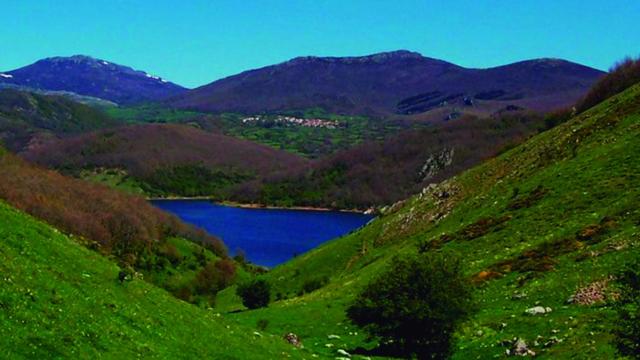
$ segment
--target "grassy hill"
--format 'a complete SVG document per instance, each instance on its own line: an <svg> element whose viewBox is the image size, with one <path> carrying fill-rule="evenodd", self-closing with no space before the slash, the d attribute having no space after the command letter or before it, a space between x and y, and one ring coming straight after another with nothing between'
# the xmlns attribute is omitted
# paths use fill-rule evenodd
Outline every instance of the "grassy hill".
<svg viewBox="0 0 640 360"><path fill-rule="evenodd" d="M189 359L199 358L220 359L253 359L300 358L302 351L286 344L280 336L256 335L252 329L239 327L218 314L188 304L141 280L136 279L121 284L118 280L119 267L97 253L86 249L72 239L47 225L0 202L0 251L2 255L0 289L0 346L3 350L3 359L83 358L127 359L136 358Z"/></svg>
<svg viewBox="0 0 640 360"><path fill-rule="evenodd" d="M244 269L235 265L227 256L225 246L221 240L182 222L177 218L156 208L142 197L130 195L101 185L65 177L54 171L46 170L30 164L0 148L0 198L15 207L50 224L60 230L73 235L79 243L118 262L125 272L137 271L144 274L146 280L169 291L184 300L207 306L215 301L215 293L222 287L228 286L234 279L244 276ZM218 275L220 280L208 285L205 280Z"/></svg>
<svg viewBox="0 0 640 360"><path fill-rule="evenodd" d="M292 331L300 335L305 346L326 356L334 356L338 347L349 349L375 346L345 319L345 308L368 282L387 267L393 256L414 253L419 249L457 253L463 260L465 274L476 283L475 296L481 310L457 334L455 359L504 357L514 338L523 338L534 351L544 358L615 358L610 331L616 320L612 305L614 297L602 291L605 300L591 304L566 301L572 296L602 284L606 288L610 278L626 263L639 256L640 196L640 85L636 85L572 119L485 163L437 185L428 187L417 195L394 205L370 225L350 235L337 239L274 269L266 275L278 300L267 309L237 313L232 316L240 324L251 325L262 319L269 321L268 332ZM231 287L219 295L219 309L231 311L242 308ZM326 286L307 294L301 292L306 282L329 277ZM524 313L534 306L551 307L551 313L533 316Z"/></svg>

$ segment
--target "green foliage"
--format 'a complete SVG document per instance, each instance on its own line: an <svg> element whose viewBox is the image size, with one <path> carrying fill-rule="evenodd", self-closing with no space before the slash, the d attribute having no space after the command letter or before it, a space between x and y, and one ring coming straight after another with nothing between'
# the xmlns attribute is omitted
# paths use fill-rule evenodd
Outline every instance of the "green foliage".
<svg viewBox="0 0 640 360"><path fill-rule="evenodd" d="M162 168L155 170L151 176L144 178L143 189L148 193L158 195L201 196L211 196L220 199L225 199L224 190L231 186L247 180L250 176L232 171L217 170L213 170L200 164L187 164L166 168Z"/></svg>
<svg viewBox="0 0 640 360"><path fill-rule="evenodd" d="M242 299L243 305L250 309L255 309L268 306L270 299L270 285L263 279L255 279L248 282L238 285L236 292Z"/></svg>
<svg viewBox="0 0 640 360"><path fill-rule="evenodd" d="M416 354L420 359L433 358L444 359L452 352L452 342L454 333L459 327L473 312L472 291L470 282L462 273L460 260L448 254L428 253L422 256L405 258L398 257L393 259L389 270L371 282L347 310L348 317L357 325L363 328L372 335L381 338L383 344L392 344L405 355Z"/></svg>
<svg viewBox="0 0 640 360"><path fill-rule="evenodd" d="M89 169L82 170L78 173L72 169L67 172L75 173L78 178L89 181L106 185L113 188L132 194L143 195L147 194L144 189L144 183L130 176L125 170L109 168L95 168L88 170ZM150 192L151 195L155 190Z"/></svg>
<svg viewBox="0 0 640 360"><path fill-rule="evenodd" d="M637 257L634 261L627 265L623 271L618 275L618 283L620 287L621 294L617 306L618 320L614 332L616 345L620 354L638 359L640 359L640 257Z"/></svg>

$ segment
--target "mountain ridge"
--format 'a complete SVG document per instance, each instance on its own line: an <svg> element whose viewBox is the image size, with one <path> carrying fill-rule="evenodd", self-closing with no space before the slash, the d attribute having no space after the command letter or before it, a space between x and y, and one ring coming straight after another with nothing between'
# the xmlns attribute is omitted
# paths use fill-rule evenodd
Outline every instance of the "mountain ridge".
<svg viewBox="0 0 640 360"><path fill-rule="evenodd" d="M355 57L325 57L309 56L299 57L277 64L249 70L227 77L167 99L165 103L173 107L214 112L260 113L321 107L329 112L343 114L364 114L383 117L411 115L418 118L442 118L455 112L470 112L488 115L510 105L545 111L575 103L604 72L565 60L548 58L534 59L483 69L467 68L442 60L426 57L414 52L400 50Z"/></svg>
<svg viewBox="0 0 640 360"><path fill-rule="evenodd" d="M8 71L0 72L0 83L14 84L41 90L58 91L66 91L107 100L122 104L129 104L147 101L153 101L176 95L187 89L155 75L119 64L85 55L73 55L68 57L58 56L45 58L20 68Z"/></svg>

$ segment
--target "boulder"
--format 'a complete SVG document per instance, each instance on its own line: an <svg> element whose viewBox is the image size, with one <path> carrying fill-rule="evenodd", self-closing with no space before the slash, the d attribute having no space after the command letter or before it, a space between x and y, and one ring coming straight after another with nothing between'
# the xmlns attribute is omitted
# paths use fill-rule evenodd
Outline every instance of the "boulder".
<svg viewBox="0 0 640 360"><path fill-rule="evenodd" d="M533 356L537 355L533 351L529 349L525 341L521 339L518 339L513 346L512 350L511 348L511 353L516 356L526 356L528 355Z"/></svg>
<svg viewBox="0 0 640 360"><path fill-rule="evenodd" d="M526 314L534 316L536 315L540 315L552 312L552 310L550 307L536 306L525 310L525 312Z"/></svg>
<svg viewBox="0 0 640 360"><path fill-rule="evenodd" d="M299 338L296 334L292 333L287 333L284 337L285 340L292 345L296 347L300 347L303 345L302 344Z"/></svg>

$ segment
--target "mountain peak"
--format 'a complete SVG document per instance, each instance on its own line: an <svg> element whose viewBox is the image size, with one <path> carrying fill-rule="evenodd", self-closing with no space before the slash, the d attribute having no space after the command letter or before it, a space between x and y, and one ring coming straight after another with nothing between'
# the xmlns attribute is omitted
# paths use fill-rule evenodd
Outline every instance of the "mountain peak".
<svg viewBox="0 0 640 360"><path fill-rule="evenodd" d="M121 104L127 104L164 98L179 94L185 89L158 76L152 75L144 71L139 71L132 68L85 55L74 55L72 56L60 56L45 58L25 67L7 72L0 73L0 82L12 84L40 90L55 91L66 91L111 101Z"/></svg>
<svg viewBox="0 0 640 360"><path fill-rule="evenodd" d="M294 65L304 63L326 62L350 64L371 63L382 63L394 60L415 59L428 59L419 53L406 50L398 50L394 51L384 52L361 56L335 57L305 56L301 57L297 57L286 62L283 64Z"/></svg>
<svg viewBox="0 0 640 360"><path fill-rule="evenodd" d="M63 62L84 63L90 63L99 62L100 60L87 55L83 55L77 54L79 55L65 56L60 56L50 57L43 59L37 62L61 63Z"/></svg>

